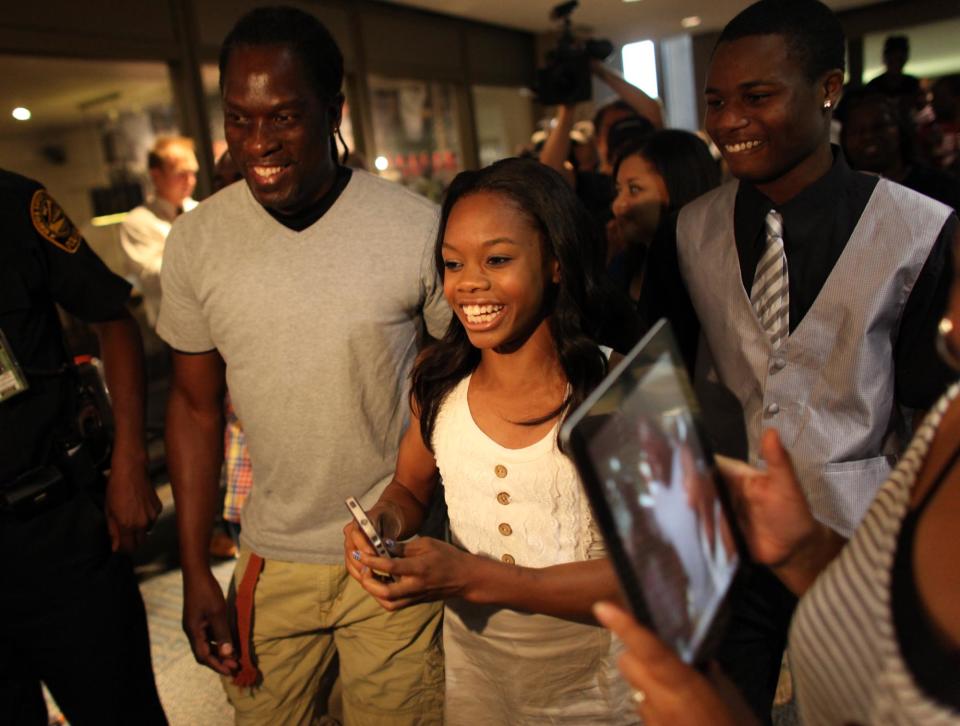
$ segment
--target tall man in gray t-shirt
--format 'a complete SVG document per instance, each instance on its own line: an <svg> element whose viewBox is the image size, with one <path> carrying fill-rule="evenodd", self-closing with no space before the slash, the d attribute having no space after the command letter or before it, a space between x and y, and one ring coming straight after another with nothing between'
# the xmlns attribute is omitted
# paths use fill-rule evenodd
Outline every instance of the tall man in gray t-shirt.
<svg viewBox="0 0 960 726"><path fill-rule="evenodd" d="M337 655L346 723L410 724L441 723L442 659L439 649L439 604L425 604L395 613L384 611L344 571L341 530L348 516L342 500L351 494L370 506L391 477L406 416L405 384L421 330L441 336L449 316L431 261L437 211L431 203L364 172L351 172L337 164L334 139L341 117L342 56L325 28L311 16L291 8L256 9L240 20L223 44L220 67L227 144L247 183L228 187L176 222L168 239L162 271L163 299L157 332L174 348L174 378L167 418L168 462L176 500L184 576L184 626L198 661L221 673L239 723L305 723L326 710L321 692ZM237 632L231 635L223 593L209 570L207 555L222 449L222 398L226 382L247 435L256 484L243 512L241 557L235 573Z"/></svg>

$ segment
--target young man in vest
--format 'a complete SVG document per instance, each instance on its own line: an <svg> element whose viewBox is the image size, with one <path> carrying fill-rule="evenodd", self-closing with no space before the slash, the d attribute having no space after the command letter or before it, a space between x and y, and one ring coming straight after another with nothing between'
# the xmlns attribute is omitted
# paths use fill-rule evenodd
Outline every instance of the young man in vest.
<svg viewBox="0 0 960 726"><path fill-rule="evenodd" d="M167 422L168 464L175 495L184 578L184 625L197 660L220 673L240 724L311 723L327 714L325 690L338 661L345 723L396 726L442 722L443 669L439 627L442 603L426 603L393 613L385 611L345 572L342 528L350 517L343 499L353 495L370 507L392 477L399 441L406 422L406 382L421 330L439 338L450 319L431 257L437 222L436 206L399 186L338 164L335 141L342 110L343 57L329 33L313 16L290 7L254 9L240 20L224 41L220 62L226 141L246 183L231 185L176 221L167 242L162 270L163 300L157 332L175 349ZM222 407L225 381L245 431L256 483L242 513L241 554L235 573L237 638L231 636L224 596L208 565L208 549L223 450Z"/></svg>
<svg viewBox="0 0 960 726"><path fill-rule="evenodd" d="M695 381L699 390L726 389L732 396L703 395L707 426L743 417L749 450L741 453L756 464L761 431L775 427L791 455L815 515L844 536L850 534L888 473L903 442L900 406L924 410L942 390L948 375L936 359L932 341L949 285L949 266L944 263L957 220L949 208L888 181L851 171L839 150L830 146L830 120L843 88L844 36L838 21L828 8L815 0L760 0L730 22L719 38L708 72L706 126L736 180L694 201L681 212L677 228L679 264L702 328ZM753 572L733 599L733 619L719 659L763 721L768 722L787 629L795 600L768 572ZM723 398L738 404L742 411L716 404Z"/></svg>

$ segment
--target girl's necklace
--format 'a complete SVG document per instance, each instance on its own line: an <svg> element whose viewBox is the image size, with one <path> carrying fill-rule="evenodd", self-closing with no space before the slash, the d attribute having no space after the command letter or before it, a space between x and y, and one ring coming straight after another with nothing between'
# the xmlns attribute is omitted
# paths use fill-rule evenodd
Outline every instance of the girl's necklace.
<svg viewBox="0 0 960 726"><path fill-rule="evenodd" d="M540 425L554 419L562 413L569 393L569 385L565 384L562 394L558 397L552 396L556 402L553 406L546 408L541 412L528 415L526 411L519 415L506 415L503 408L491 401L489 403L490 409L498 419L513 425L522 426Z"/></svg>

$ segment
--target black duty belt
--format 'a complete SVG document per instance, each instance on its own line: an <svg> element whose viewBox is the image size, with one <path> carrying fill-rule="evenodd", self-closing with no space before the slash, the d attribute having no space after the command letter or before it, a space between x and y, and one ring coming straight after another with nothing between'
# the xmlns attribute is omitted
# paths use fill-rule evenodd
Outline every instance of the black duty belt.
<svg viewBox="0 0 960 726"><path fill-rule="evenodd" d="M15 514L28 517L68 498L77 491L91 487L99 479L98 472L84 446L79 445L64 454L59 462L39 466L22 473L12 480L0 484L0 512Z"/></svg>

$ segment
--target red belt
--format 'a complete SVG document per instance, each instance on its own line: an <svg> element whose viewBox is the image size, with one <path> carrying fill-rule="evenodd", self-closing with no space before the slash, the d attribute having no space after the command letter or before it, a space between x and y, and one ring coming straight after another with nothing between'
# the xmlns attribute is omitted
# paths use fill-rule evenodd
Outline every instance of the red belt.
<svg viewBox="0 0 960 726"><path fill-rule="evenodd" d="M252 553L247 563L237 592L236 605L241 670L234 676L233 683L239 687L253 687L257 682L260 674L252 660L252 620L254 605L254 595L258 579L264 563L263 558L255 553Z"/></svg>

